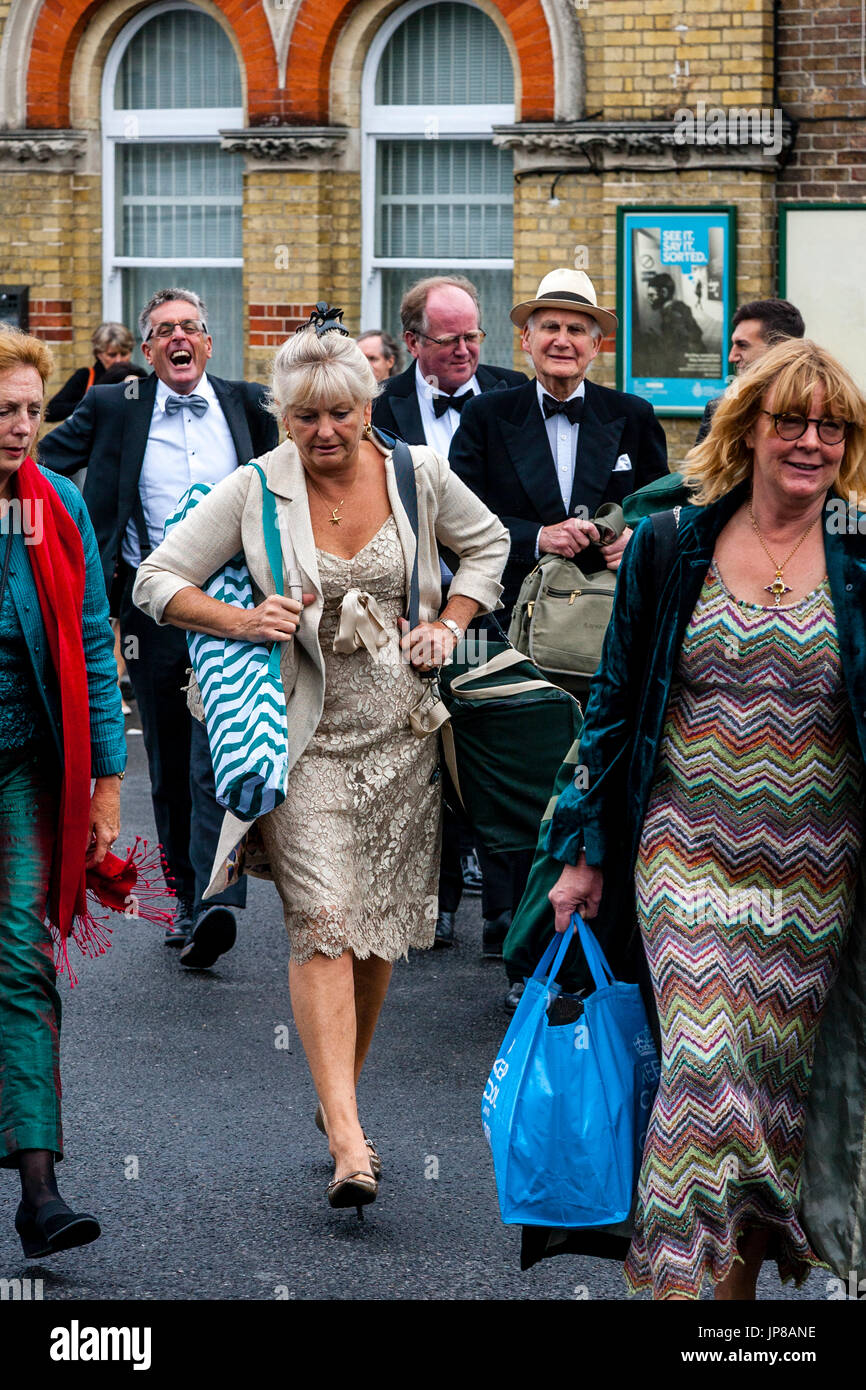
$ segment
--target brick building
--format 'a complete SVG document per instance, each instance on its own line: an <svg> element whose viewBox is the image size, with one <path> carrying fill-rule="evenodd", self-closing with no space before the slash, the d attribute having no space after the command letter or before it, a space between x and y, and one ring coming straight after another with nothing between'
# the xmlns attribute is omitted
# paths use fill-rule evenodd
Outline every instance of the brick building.
<svg viewBox="0 0 866 1390"><path fill-rule="evenodd" d="M736 277L731 302L777 292L780 270L821 305L830 302L828 287L804 283L810 239L847 246L861 222L866 161L866 92L860 3L819 10L788 0L453 0L34 0L0 0L0 163L9 203L0 238L0 292L29 291L29 327L56 346L62 373L89 359L89 332L102 317L132 321L149 291L170 281L198 287L211 306L216 371L264 379L273 348L321 296L343 305L350 328L394 327L404 284L431 269L454 267L476 278L483 293L488 360L506 361L519 350L505 311L553 266L577 261L588 269L605 304L617 298L618 209L626 205L731 206L736 212ZM779 118L778 139L770 142L729 132L713 142L677 139L677 114L701 105L716 111L753 108ZM675 460L694 436L694 420L675 416L665 421ZM805 233L782 205L816 203ZM594 369L599 380L615 382L615 353L606 350ZM847 300L852 321L863 321L863 290L855 283ZM779 218L785 222L787 263L779 267Z"/></svg>

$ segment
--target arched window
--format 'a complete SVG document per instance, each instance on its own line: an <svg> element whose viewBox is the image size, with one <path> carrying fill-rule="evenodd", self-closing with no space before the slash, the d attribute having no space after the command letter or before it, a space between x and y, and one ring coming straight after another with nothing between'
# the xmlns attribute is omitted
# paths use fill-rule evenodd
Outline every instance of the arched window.
<svg viewBox="0 0 866 1390"><path fill-rule="evenodd" d="M218 130L244 125L240 73L232 43L216 21L190 4L159 4L139 14L121 34L108 57L103 84L104 188L104 313L129 325L135 333L138 311L156 289L176 284L199 292L207 305L215 352L210 366L217 375L241 377L243 354L242 272L242 195L243 155L221 151Z"/></svg>
<svg viewBox="0 0 866 1390"><path fill-rule="evenodd" d="M510 364L514 346L509 320L513 262L513 156L492 146L491 126L514 121L514 83L510 55L498 28L482 10L468 3L415 2L390 16L372 44L364 72L363 271L363 326L381 326L399 336L399 302L407 286L422 276L452 270L468 275L479 287L487 339L482 347L485 361Z"/></svg>

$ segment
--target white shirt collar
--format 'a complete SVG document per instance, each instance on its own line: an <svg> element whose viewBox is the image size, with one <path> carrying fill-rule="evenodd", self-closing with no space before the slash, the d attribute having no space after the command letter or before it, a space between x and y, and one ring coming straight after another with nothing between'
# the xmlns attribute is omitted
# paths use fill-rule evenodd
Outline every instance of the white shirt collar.
<svg viewBox="0 0 866 1390"><path fill-rule="evenodd" d="M585 377L579 385L565 400L570 400L583 397L585 393ZM552 395L542 385L540 381L536 377L537 396L539 405L543 405L543 399L545 395Z"/></svg>
<svg viewBox="0 0 866 1390"><path fill-rule="evenodd" d="M205 372L189 394L197 394L212 403L216 401L216 393ZM165 413L165 402L170 395L179 394L167 385L162 379L158 378L155 404Z"/></svg>
<svg viewBox="0 0 866 1390"><path fill-rule="evenodd" d="M470 390L475 394L480 394L481 389L474 374L468 381L459 387L453 392L447 392L431 386L424 377L416 358L416 389L420 397L430 399L440 395L462 395Z"/></svg>

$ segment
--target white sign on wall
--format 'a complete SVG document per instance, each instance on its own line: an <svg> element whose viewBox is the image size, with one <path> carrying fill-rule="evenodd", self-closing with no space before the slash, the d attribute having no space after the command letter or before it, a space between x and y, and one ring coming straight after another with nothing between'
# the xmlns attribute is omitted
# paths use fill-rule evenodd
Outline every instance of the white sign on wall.
<svg viewBox="0 0 866 1390"><path fill-rule="evenodd" d="M862 273L863 252L866 247L866 203L858 204L812 204L781 206L779 234L780 296L793 302L803 315L807 335L836 356L851 372L861 389L866 390L866 281Z"/></svg>

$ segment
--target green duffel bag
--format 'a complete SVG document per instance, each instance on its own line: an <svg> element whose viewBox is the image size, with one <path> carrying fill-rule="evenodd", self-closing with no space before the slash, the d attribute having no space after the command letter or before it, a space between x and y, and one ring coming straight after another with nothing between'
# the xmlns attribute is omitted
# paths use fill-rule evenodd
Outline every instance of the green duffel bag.
<svg viewBox="0 0 866 1390"><path fill-rule="evenodd" d="M533 663L505 643L486 640L486 632L465 640L456 650L454 659L439 670L439 692L451 718L440 727L444 759L456 793L474 830L490 853L535 849L540 825L563 754L579 735L582 725L581 707L572 696L545 678ZM484 656L483 665L472 658Z"/></svg>
<svg viewBox="0 0 866 1390"><path fill-rule="evenodd" d="M523 581L511 620L508 637L516 649L528 656L540 671L579 694L583 694L598 666L605 634L611 616L617 573L605 569L587 575L575 560L547 552ZM602 532L605 544L617 538L624 528L622 509L614 503L601 508L593 520Z"/></svg>
<svg viewBox="0 0 866 1390"><path fill-rule="evenodd" d="M548 826L561 793L579 771L579 739L575 738L548 787L548 800L539 824L534 858L524 893L503 945L503 956L511 978L523 976L530 977L554 933L554 914L548 895L560 877L563 865L549 854L544 846ZM573 993L586 985L589 981L579 944L569 950L561 974L562 989Z"/></svg>

